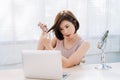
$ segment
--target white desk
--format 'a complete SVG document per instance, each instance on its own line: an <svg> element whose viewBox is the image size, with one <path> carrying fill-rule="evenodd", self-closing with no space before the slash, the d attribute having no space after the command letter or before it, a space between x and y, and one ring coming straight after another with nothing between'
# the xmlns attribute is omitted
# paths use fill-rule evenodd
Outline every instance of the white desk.
<svg viewBox="0 0 120 80"><path fill-rule="evenodd" d="M112 69L108 70L96 70L95 67L96 66L99 64L83 64L79 66L74 67L72 68L64 69L64 72L68 72L66 73L71 74L64 80L120 80L120 62L118 63L111 63L108 65L112 66ZM6 70L0 70L0 80L37 80L35 79L28 79L24 78L23 70L21 69L8 69ZM36 79L39 80L41 79Z"/></svg>

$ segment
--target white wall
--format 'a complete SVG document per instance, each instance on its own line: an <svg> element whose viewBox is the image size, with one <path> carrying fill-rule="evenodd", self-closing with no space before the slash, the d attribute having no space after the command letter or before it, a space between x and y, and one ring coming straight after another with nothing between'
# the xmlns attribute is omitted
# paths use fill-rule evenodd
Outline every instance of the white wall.
<svg viewBox="0 0 120 80"><path fill-rule="evenodd" d="M25 49L36 49L37 45L37 41L29 41L27 42L21 42L13 43L11 42L6 44L6 42L4 45L4 43L0 45L0 65L11 64L17 63L21 63L21 58L22 60L21 55L22 57L21 52L21 51Z"/></svg>

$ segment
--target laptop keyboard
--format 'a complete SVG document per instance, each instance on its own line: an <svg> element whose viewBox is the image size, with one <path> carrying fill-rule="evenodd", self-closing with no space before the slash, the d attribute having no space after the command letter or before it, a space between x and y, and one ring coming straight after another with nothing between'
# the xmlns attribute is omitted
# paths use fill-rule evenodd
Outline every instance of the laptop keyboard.
<svg viewBox="0 0 120 80"><path fill-rule="evenodd" d="M71 74L65 73L63 73L62 78L63 76L63 80L67 79L67 77Z"/></svg>

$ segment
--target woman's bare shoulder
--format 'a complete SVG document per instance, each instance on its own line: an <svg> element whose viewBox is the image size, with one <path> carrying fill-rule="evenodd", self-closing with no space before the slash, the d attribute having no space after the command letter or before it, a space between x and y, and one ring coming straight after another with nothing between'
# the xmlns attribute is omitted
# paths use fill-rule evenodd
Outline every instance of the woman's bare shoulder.
<svg viewBox="0 0 120 80"><path fill-rule="evenodd" d="M84 48L82 49L86 48L89 49L90 45L90 42L87 40L83 40L82 44L81 44L80 48Z"/></svg>

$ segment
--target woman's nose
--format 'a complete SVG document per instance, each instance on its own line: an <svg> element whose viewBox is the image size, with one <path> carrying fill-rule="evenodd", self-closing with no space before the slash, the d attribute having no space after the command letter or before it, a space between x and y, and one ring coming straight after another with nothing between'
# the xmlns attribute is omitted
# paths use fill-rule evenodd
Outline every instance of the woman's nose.
<svg viewBox="0 0 120 80"><path fill-rule="evenodd" d="M65 35L68 31L66 28L64 31Z"/></svg>

